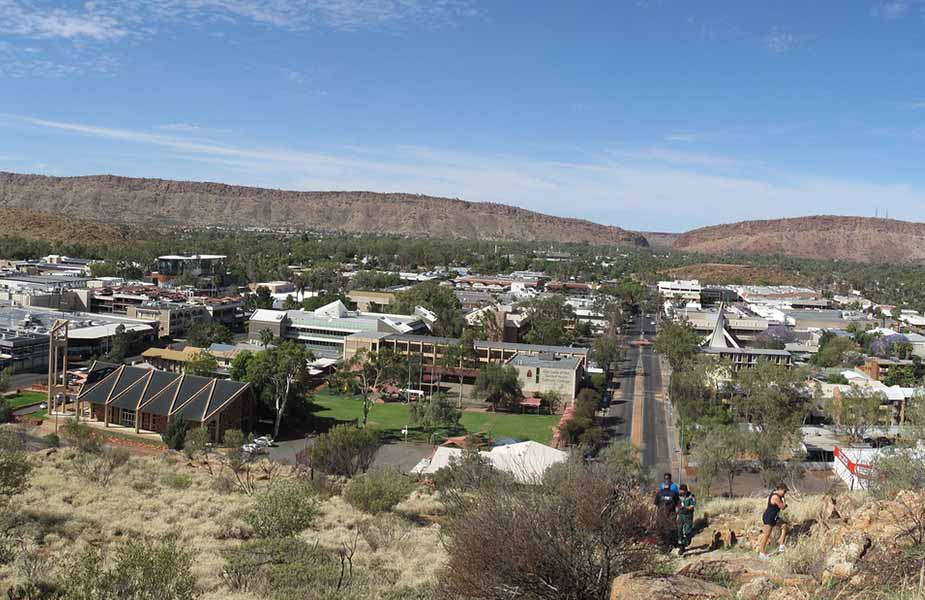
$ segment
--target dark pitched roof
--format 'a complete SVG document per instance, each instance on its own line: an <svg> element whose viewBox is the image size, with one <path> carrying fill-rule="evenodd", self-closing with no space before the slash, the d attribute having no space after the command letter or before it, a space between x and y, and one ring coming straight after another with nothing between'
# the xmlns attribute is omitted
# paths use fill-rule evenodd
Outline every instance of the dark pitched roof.
<svg viewBox="0 0 925 600"><path fill-rule="evenodd" d="M171 416L178 413L183 415L184 419L194 421L205 421L213 417L243 393L250 393L251 384L196 376L189 376L160 371L96 362L88 373L87 382L81 389L78 399L95 404L103 404L165 416Z"/></svg>

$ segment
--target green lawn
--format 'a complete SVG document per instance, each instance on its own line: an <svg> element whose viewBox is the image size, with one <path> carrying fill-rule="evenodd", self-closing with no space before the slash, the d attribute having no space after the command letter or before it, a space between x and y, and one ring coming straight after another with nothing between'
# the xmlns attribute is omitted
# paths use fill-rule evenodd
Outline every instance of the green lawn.
<svg viewBox="0 0 925 600"><path fill-rule="evenodd" d="M44 393L25 391L8 398L11 408L15 410L22 407L43 402L48 398Z"/></svg>
<svg viewBox="0 0 925 600"><path fill-rule="evenodd" d="M471 412L464 412L461 422L467 432L489 432L495 437L509 437L548 443L552 436L552 428L560 418L555 415L543 415ZM313 402L322 409L313 413L315 417L340 422L354 422L362 418L362 401L360 397L338 396L323 392L314 395ZM370 410L369 421L370 426L396 436L400 430L408 424L408 406L400 403L374 404ZM412 428L409 438L425 441L426 435Z"/></svg>

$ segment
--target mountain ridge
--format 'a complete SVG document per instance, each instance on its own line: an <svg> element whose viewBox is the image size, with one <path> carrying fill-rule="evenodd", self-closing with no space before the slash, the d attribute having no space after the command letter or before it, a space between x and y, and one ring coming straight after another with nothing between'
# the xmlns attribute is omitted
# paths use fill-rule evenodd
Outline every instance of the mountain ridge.
<svg viewBox="0 0 925 600"><path fill-rule="evenodd" d="M870 217L827 215L810 216L748 221L704 227L681 234L673 240L672 249L687 252L722 255L770 255L864 262L912 261L925 260L925 223Z"/></svg>
<svg viewBox="0 0 925 600"><path fill-rule="evenodd" d="M461 239L584 242L600 245L619 245L648 246L644 235L614 226L603 225L580 219L552 216L504 204L474 202L416 194L357 191L332 191L304 192L213 183L100 175L65 177L0 172L0 208L26 209L49 214L61 214L107 222L140 225L156 224L173 225L280 227L342 231L358 233L388 233L448 237Z"/></svg>

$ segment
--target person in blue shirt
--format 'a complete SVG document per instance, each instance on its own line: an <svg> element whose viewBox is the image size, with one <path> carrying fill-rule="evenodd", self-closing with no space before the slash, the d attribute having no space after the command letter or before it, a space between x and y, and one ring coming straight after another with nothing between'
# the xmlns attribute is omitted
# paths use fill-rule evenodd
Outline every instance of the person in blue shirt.
<svg viewBox="0 0 925 600"><path fill-rule="evenodd" d="M660 493L667 489L675 493L679 493L679 489L678 485L673 482L671 473L665 473L663 477L663 481L658 488Z"/></svg>

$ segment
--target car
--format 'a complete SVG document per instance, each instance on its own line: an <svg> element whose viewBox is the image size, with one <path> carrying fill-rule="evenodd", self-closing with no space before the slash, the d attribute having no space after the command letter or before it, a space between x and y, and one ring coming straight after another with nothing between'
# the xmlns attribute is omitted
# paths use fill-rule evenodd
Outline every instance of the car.
<svg viewBox="0 0 925 600"><path fill-rule="evenodd" d="M254 439L252 443L260 447L269 447L273 446L274 442L273 438L269 436L262 436Z"/></svg>
<svg viewBox="0 0 925 600"><path fill-rule="evenodd" d="M263 449L263 447L258 445L254 443L249 443L242 445L241 449L243 453L251 455L252 454L256 454L260 453Z"/></svg>
<svg viewBox="0 0 925 600"><path fill-rule="evenodd" d="M44 402L39 405L40 410L41 409L47 409L48 407L47 403Z"/></svg>

